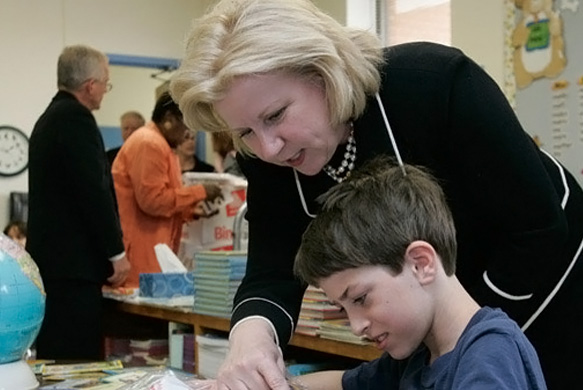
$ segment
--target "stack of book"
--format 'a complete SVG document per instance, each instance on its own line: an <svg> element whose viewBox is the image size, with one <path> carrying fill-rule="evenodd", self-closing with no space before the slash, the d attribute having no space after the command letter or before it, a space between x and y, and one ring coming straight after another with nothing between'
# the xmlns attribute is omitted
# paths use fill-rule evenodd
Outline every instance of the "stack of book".
<svg viewBox="0 0 583 390"><path fill-rule="evenodd" d="M195 373L195 355L194 357L195 351L195 334L184 334L183 341L183 351L182 370L191 373Z"/></svg>
<svg viewBox="0 0 583 390"><path fill-rule="evenodd" d="M315 332L322 338L346 342L349 343L361 345L367 345L372 343L364 336L358 336L352 333L349 321L346 317L345 319L329 320L321 322L319 329Z"/></svg>
<svg viewBox="0 0 583 390"><path fill-rule="evenodd" d="M130 339L126 338L121 338L110 336L105 336L104 339L104 356L107 361L115 360L119 360L126 363L132 361L132 352L130 348Z"/></svg>
<svg viewBox="0 0 583 390"><path fill-rule="evenodd" d="M150 339L148 340L130 340L131 361L129 363L130 366L159 365L163 365L167 363L169 355L169 344L168 339Z"/></svg>
<svg viewBox="0 0 583 390"><path fill-rule="evenodd" d="M229 318L233 307L233 299L239 285L245 273L247 258L246 252L242 251L203 251L195 254L194 281L195 298L193 311L200 314Z"/></svg>
<svg viewBox="0 0 583 390"><path fill-rule="evenodd" d="M324 292L320 289L313 286L308 286L303 298L298 323L296 329L296 333L313 336L318 336L317 332L323 322L330 320L346 318L346 314L337 306L331 304Z"/></svg>

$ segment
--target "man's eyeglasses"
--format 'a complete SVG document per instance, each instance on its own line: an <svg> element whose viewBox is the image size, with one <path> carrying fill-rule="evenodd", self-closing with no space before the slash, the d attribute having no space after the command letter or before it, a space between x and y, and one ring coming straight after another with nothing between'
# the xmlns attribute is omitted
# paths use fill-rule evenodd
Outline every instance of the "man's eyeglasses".
<svg viewBox="0 0 583 390"><path fill-rule="evenodd" d="M110 92L112 89L113 88L113 84L111 82L107 81L95 80L97 81L104 84L105 86L106 92Z"/></svg>
<svg viewBox="0 0 583 390"><path fill-rule="evenodd" d="M104 81L97 79L89 79L84 82L87 82L92 80L98 83L105 85L105 88L106 92L110 92L112 90L113 86L113 84L112 83L108 81Z"/></svg>

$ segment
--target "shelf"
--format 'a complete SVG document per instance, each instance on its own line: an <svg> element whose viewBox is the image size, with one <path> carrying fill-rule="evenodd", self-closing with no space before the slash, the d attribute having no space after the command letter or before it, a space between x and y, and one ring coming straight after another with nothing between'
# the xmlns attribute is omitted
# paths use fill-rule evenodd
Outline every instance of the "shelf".
<svg viewBox="0 0 583 390"><path fill-rule="evenodd" d="M175 322L193 325L197 329L196 334L209 330L216 330L228 332L230 328L230 319L199 314L192 312L192 310L185 308L177 308L151 304L137 304L125 302L119 302L117 306L119 310L129 313ZM382 352L369 345L365 346L299 334L295 334L289 344L294 346L331 354L362 360L372 360L379 357Z"/></svg>

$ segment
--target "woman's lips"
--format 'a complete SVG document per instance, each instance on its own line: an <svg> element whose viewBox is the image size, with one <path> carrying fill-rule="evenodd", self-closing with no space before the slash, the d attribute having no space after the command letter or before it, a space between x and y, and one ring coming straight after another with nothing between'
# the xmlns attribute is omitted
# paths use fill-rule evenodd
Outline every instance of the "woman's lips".
<svg viewBox="0 0 583 390"><path fill-rule="evenodd" d="M291 158L287 160L287 164L291 166L292 167L297 167L301 165L304 161L305 157L305 152L302 150L295 154L292 158Z"/></svg>

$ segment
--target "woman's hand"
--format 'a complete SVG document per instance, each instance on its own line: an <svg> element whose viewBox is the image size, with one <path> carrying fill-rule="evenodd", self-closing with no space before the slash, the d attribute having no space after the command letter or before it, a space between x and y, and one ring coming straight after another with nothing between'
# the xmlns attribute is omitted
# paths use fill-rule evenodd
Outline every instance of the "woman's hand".
<svg viewBox="0 0 583 390"><path fill-rule="evenodd" d="M222 193L222 189L219 185L212 183L204 183L202 184L205 189L207 195L205 200L211 202L215 201L216 198L221 198L223 197Z"/></svg>
<svg viewBox="0 0 583 390"><path fill-rule="evenodd" d="M273 330L264 319L251 319L237 325L230 336L230 347L229 352L219 371L217 379L217 390L289 390L284 374L285 370L282 353L274 340Z"/></svg>

